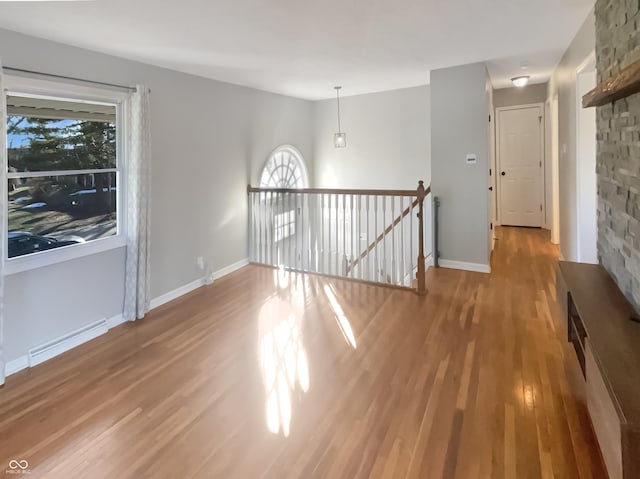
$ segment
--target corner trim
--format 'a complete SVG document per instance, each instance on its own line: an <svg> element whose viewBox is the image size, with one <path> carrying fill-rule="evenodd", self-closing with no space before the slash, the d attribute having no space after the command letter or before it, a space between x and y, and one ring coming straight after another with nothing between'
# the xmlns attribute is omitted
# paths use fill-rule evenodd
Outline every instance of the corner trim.
<svg viewBox="0 0 640 479"><path fill-rule="evenodd" d="M475 263L463 262L458 261L441 259L439 261L439 265L444 268L463 270L482 273L491 273L491 269L489 265Z"/></svg>

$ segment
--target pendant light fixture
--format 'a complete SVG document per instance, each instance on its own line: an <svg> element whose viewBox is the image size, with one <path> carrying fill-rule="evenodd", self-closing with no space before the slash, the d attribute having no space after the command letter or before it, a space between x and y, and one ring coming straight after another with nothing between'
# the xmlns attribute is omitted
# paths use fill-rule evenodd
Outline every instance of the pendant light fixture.
<svg viewBox="0 0 640 479"><path fill-rule="evenodd" d="M337 148L342 148L346 147L346 133L341 131L340 112L340 101L339 93L342 86L335 86L334 89L336 90L337 108L338 132L334 134L334 146Z"/></svg>

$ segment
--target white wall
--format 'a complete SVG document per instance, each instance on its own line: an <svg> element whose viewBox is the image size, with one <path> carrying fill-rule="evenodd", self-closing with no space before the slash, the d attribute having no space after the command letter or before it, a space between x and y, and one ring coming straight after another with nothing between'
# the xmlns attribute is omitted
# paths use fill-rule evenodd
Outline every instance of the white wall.
<svg viewBox="0 0 640 479"><path fill-rule="evenodd" d="M257 183L262 166L268 155L279 144L287 143L296 146L309 162L312 157L312 122L313 108L311 103L154 67L6 31L0 29L0 60L7 66L128 85L142 83L151 87L152 183L151 296L157 297L201 277L196 265L196 256L204 256L214 271L247 258L247 182ZM5 306L5 359L9 361L26 353L27 349L100 319L121 313L123 299L122 290L125 250L121 249L8 277L6 283Z"/></svg>
<svg viewBox="0 0 640 479"><path fill-rule="evenodd" d="M441 199L440 218L440 249L442 265L455 264L460 266L475 267L480 270L489 271L489 232L490 214L488 189L489 185L489 136L488 117L490 110L486 66L481 63L431 71L431 134L432 188L434 195ZM473 153L477 156L476 164L467 164L466 156Z"/></svg>
<svg viewBox="0 0 640 479"><path fill-rule="evenodd" d="M342 130L347 133L347 148L334 148L333 136L337 129L336 99L314 102L314 156L315 182L316 187L413 189L418 187L418 180L424 180L427 186L430 182L430 91L428 86L340 98Z"/></svg>
<svg viewBox="0 0 640 479"><path fill-rule="evenodd" d="M315 186L331 188L386 189L402 189L413 190L417 188L419 180L423 180L427 187L430 183L430 86L410 88L341 98L340 103L342 130L347 133L347 148L334 148L333 136L337 129L337 108L335 99L314 102L314 152ZM397 215L388 214L386 226L379 211L378 231L371 230L371 237L360 240L359 249L364 250L376 236L388 226L389 218ZM429 195L425 203L425 224L431 225L431 197ZM428 257L432 249L432 239L429 226L425 238L425 253Z"/></svg>
<svg viewBox="0 0 640 479"><path fill-rule="evenodd" d="M560 251L562 256L565 260L578 261L578 235L577 226L578 222L577 193L577 158L576 147L577 143L576 122L577 115L576 88L576 72L579 67L589 56L595 48L595 18L591 13L564 54L549 83L548 97L551 101L557 96L558 108L558 149L559 215Z"/></svg>
<svg viewBox="0 0 640 479"><path fill-rule="evenodd" d="M547 83L540 84L528 85L524 87L514 87L499 89L495 89L493 92L493 103L495 108L514 106L538 103L544 103L547 98L547 91L548 87Z"/></svg>
<svg viewBox="0 0 640 479"><path fill-rule="evenodd" d="M597 134L596 123L596 108L580 108L578 111L577 126L577 205L578 213L577 217L578 247L578 261L596 264L598 263L597 241L597 196L596 153L597 148L596 139ZM581 97L596 87L595 56L592 64L578 74L577 79L577 96L576 101L580 101Z"/></svg>

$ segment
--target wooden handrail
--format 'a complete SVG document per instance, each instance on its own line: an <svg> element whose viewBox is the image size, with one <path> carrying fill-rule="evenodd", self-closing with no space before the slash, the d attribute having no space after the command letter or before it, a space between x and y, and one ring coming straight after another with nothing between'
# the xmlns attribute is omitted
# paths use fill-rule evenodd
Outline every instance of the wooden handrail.
<svg viewBox="0 0 640 479"><path fill-rule="evenodd" d="M347 266L346 273L347 274L363 259L382 241L387 234L391 232L396 225L401 222L403 218L407 216L413 208L415 208L418 204L419 200L415 199L410 206L405 209L401 214L397 216L391 224L370 244L368 246L351 264ZM415 197L416 192L414 192Z"/></svg>
<svg viewBox="0 0 640 479"><path fill-rule="evenodd" d="M367 189L334 189L312 188L287 189L277 188L261 188L248 185L247 190L248 193L256 192L259 193L278 193L301 194L329 194L362 195L393 196L416 197L416 190Z"/></svg>

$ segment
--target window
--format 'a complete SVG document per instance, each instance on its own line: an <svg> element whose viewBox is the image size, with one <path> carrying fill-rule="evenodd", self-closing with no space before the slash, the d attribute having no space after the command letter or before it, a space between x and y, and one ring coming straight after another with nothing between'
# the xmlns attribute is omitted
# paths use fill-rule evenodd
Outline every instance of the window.
<svg viewBox="0 0 640 479"><path fill-rule="evenodd" d="M303 188L307 186L307 175L302 156L300 152L292 146L288 145L278 147L270 156L263 169L260 186L264 188Z"/></svg>
<svg viewBox="0 0 640 479"><path fill-rule="evenodd" d="M295 234L295 214L293 210L291 210L284 213L276 214L274 218L275 224L275 241L278 242L282 240Z"/></svg>
<svg viewBox="0 0 640 479"><path fill-rule="evenodd" d="M55 84L40 80L14 79L9 81L6 97L6 118L7 198L6 221L7 247L6 266L9 273L44 265L118 246L124 245L122 214L123 182L121 132L123 104L126 98L117 92L110 91L104 92L71 86L55 88Z"/></svg>
<svg viewBox="0 0 640 479"><path fill-rule="evenodd" d="M277 148L269 157L263 169L260 186L264 188L298 189L307 186L307 176L306 171L301 153L291 145L284 145ZM296 234L296 209L290 209L280 213L275 212L285 210L289 203L276 199L276 206L273 217L274 238L277 243Z"/></svg>

